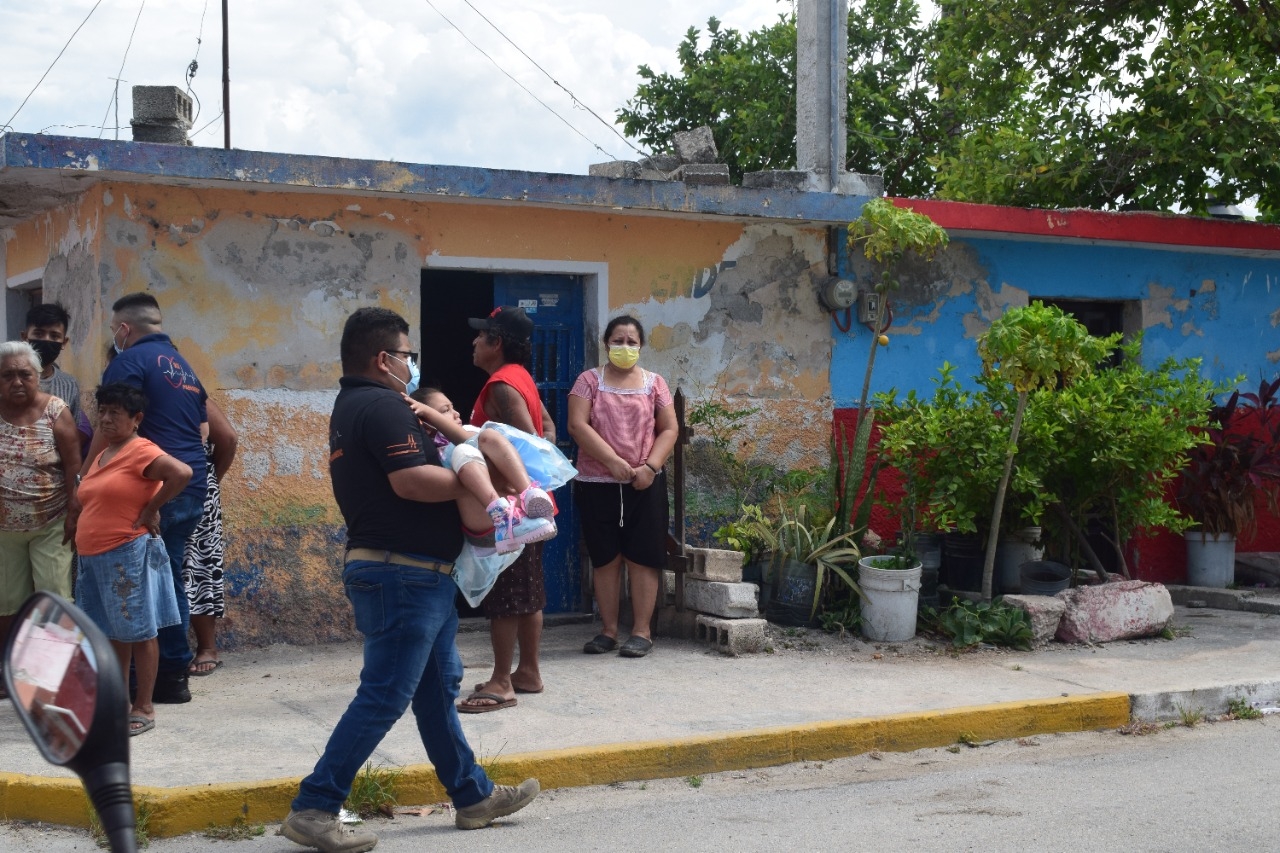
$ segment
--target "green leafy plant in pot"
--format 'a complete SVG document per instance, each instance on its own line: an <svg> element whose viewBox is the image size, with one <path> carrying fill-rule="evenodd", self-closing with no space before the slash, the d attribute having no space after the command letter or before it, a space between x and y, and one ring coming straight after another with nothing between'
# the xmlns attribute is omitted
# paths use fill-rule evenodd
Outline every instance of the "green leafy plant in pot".
<svg viewBox="0 0 1280 853"><path fill-rule="evenodd" d="M1029 306L1009 310L980 337L978 347L985 374L998 377L1017 392L1017 401L992 514L984 565L982 594L985 600L991 600L996 548L1004 500L1017 452L1018 437L1030 393L1039 388L1054 388L1068 385L1078 377L1091 371L1121 341L1119 333L1104 339L1091 336L1083 325L1059 308L1034 300Z"/></svg>
<svg viewBox="0 0 1280 853"><path fill-rule="evenodd" d="M785 624L810 623L814 620L827 587L834 582L841 581L850 592L862 595L852 573L861 555L855 538L858 531L838 532L836 517L831 517L824 525L811 522L807 507L801 505L794 515L788 515L784 507L780 512L781 518L774 535L775 544L773 567L778 579L777 588L767 615L770 620Z"/></svg>
<svg viewBox="0 0 1280 853"><path fill-rule="evenodd" d="M1198 444L1192 448L1179 487L1178 506L1196 525L1187 534L1189 584L1209 586L1227 586L1233 578L1236 537L1252 536L1257 526L1256 509L1260 498L1270 513L1280 511L1280 380L1279 375L1271 380L1261 379L1257 393L1233 392L1225 403L1210 406L1208 426L1197 432ZM1203 550L1220 552L1202 565L1198 560ZM1220 548L1206 549L1210 542Z"/></svg>

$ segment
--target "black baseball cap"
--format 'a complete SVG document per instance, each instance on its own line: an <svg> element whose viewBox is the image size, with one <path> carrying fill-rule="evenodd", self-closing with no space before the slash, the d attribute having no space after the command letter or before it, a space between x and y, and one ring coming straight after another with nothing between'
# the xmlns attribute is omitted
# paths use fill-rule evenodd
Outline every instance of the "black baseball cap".
<svg viewBox="0 0 1280 853"><path fill-rule="evenodd" d="M485 318L472 318L467 321L472 329L488 331L492 334L512 340L529 340L532 336L534 324L523 309L511 306L498 306Z"/></svg>

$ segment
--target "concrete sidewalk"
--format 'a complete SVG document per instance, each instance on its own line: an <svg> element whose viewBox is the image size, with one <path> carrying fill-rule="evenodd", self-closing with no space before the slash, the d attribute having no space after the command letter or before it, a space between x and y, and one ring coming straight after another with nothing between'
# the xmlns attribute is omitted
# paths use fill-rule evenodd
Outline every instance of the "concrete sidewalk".
<svg viewBox="0 0 1280 853"><path fill-rule="evenodd" d="M1086 646L1053 645L1027 653L990 648L958 653L923 639L878 647L858 639L770 627L771 653L729 658L691 641L660 638L651 656L638 660L580 652L597 626L571 623L546 629L543 646L544 694L521 695L517 707L463 718L464 729L481 760L503 781L535 775L547 788L682 775L955 743L962 734L982 740L1124 725L1130 718L1177 719L1181 710L1220 714L1231 699L1243 698L1258 706L1280 705L1280 617L1253 611L1178 607L1174 621L1177 637ZM359 643L312 647L279 646L224 655L225 665L210 677L191 679L192 703L158 707L156 730L131 741L134 785L155 802L152 832L166 836L231 822L243 814L250 822L278 822L354 692L360 665ZM0 714L0 815L82 826L86 821L84 798L73 775L42 762L7 702ZM411 715L405 715L371 759L376 766L402 767L401 802L424 803L443 799L418 739ZM460 633L459 644L467 672L463 690L487 677L491 661L487 632Z"/></svg>

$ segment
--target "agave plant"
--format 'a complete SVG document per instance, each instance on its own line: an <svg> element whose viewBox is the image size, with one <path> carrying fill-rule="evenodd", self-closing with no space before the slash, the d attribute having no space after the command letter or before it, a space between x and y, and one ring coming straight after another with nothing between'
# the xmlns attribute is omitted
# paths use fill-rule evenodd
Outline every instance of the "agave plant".
<svg viewBox="0 0 1280 853"><path fill-rule="evenodd" d="M853 530L842 533L837 532L837 518L833 517L824 525L810 525L807 507L801 505L794 516L788 517L784 507L780 512L781 519L776 532L775 562L792 560L814 566L817 571L810 617L816 615L824 588L832 576L838 577L853 593L862 596L861 591L849 569L855 566L861 555L855 537L861 531Z"/></svg>

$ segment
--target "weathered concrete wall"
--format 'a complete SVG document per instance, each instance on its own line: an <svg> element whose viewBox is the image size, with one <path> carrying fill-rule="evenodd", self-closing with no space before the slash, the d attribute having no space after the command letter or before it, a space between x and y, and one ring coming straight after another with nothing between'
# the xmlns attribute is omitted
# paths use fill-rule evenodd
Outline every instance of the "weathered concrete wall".
<svg viewBox="0 0 1280 853"><path fill-rule="evenodd" d="M825 272L825 233L820 229L505 206L359 197L325 193L267 193L106 183L69 206L17 226L8 243L8 270L43 265L47 300L61 299L73 313L73 348L63 360L90 393L106 361L110 304L124 292L154 292L165 313L165 326L240 433L240 454L223 490L228 543L226 641L235 645L275 641L304 643L350 636L352 628L339 581L342 528L327 479L327 421L340 372L337 347L344 318L361 305L384 304L419 324L420 272L432 256L596 263L607 267L607 314L636 313L650 331L644 363L695 399L715 392L762 407L747 450L789 464L825 454L831 412L827 372L831 343L813 293L815 279Z"/></svg>

